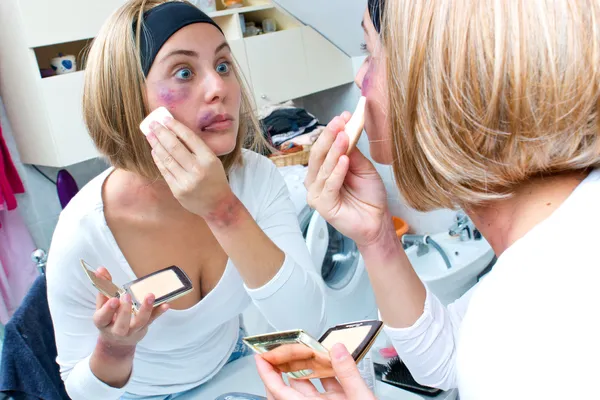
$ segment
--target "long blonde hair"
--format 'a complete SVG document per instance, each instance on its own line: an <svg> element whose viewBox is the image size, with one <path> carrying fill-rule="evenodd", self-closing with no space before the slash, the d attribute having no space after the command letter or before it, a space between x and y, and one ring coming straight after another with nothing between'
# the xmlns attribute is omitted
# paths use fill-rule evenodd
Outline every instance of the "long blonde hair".
<svg viewBox="0 0 600 400"><path fill-rule="evenodd" d="M385 47L394 160L393 167L398 187L410 206L423 211L439 208L466 207L508 197L518 186L532 177L600 167L600 74L600 2L592 0L478 0L428 1L388 0L384 14L383 42Z"/></svg>
<svg viewBox="0 0 600 400"><path fill-rule="evenodd" d="M160 174L151 156L151 148L140 131L139 124L150 111L147 103L145 87L145 77L142 69L139 51L140 35L144 32L142 28L143 14L154 7L171 0L130 0L113 13L103 26L94 41L86 58L85 79L83 99L83 116L90 135L99 151L106 157L113 166L131 171L152 180L160 178ZM260 151L266 146L257 120L253 111L254 107L245 81L237 64L233 69L240 83L242 95L240 114L240 124L236 146L233 152L220 158L227 172L234 164L242 162L241 151L244 146ZM134 35L133 25L137 20L137 34Z"/></svg>

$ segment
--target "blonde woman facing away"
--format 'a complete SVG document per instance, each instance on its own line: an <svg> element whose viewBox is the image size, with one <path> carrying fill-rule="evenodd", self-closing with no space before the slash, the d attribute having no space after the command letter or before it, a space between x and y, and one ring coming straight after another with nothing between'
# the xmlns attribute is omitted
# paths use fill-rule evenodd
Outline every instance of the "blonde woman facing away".
<svg viewBox="0 0 600 400"><path fill-rule="evenodd" d="M302 328L318 336L325 325L323 292L298 226L296 214L282 178L270 160L242 148L242 143L261 137L229 47L218 25L187 1L131 0L118 9L104 25L92 46L87 62L83 103L85 123L99 151L106 156L113 166L85 186L62 213L52 241L47 270L49 302L55 329L60 371L72 399L172 399L212 379L226 363L247 354L239 338L244 333L239 316L252 301L276 329ZM94 266L105 266L97 274L120 285L174 264L182 268L193 282L194 292L153 310L154 295L148 295L138 315L131 315L131 299L126 295L119 300L99 296L78 264L81 258ZM159 106L167 107L175 118L165 121L166 128L156 124L146 139L138 127L147 114Z"/></svg>
<svg viewBox="0 0 600 400"><path fill-rule="evenodd" d="M590 385L600 377L600 297L597 292L600 279L599 234L600 212L600 3L594 0L434 1L386 0L381 38L375 28L381 21L369 11L379 10L379 1L372 1L363 22L369 56L357 79L367 99L367 131L374 160L393 167L400 192L412 207L424 211L439 208L462 207L492 246L499 260L488 276L456 302L446 307L424 286L408 261L391 224L383 184L370 162L358 150L345 157L348 139L343 130L348 114L333 120L312 151L307 182L310 204L337 229L357 242L366 265L386 330L400 356L419 383L444 389L458 388L461 400L498 399L570 399L590 397ZM322 382L331 394L320 396L308 382L293 382L293 388L286 387L271 365L257 357L258 369L273 399L327 398L365 400L374 398L360 379L354 363L343 347L334 347L332 354L339 381Z"/></svg>

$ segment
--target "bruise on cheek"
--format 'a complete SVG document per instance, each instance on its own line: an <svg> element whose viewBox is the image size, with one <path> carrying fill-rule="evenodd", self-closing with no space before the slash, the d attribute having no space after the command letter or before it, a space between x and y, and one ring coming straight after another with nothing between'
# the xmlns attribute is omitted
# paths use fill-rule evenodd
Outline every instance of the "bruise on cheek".
<svg viewBox="0 0 600 400"><path fill-rule="evenodd" d="M235 225L241 221L244 209L244 206L236 196L233 194L226 199L220 202L216 209L205 217L206 222L218 228L229 228Z"/></svg>
<svg viewBox="0 0 600 400"><path fill-rule="evenodd" d="M373 60L371 60L370 59L368 68L363 79L361 91L363 96L367 96L372 86L372 82L373 68L374 70L373 64L374 66Z"/></svg>
<svg viewBox="0 0 600 400"><path fill-rule="evenodd" d="M189 97L189 88L184 87L178 88L165 85L166 86L158 86L158 97L160 104L165 106L171 109L175 107L185 100Z"/></svg>

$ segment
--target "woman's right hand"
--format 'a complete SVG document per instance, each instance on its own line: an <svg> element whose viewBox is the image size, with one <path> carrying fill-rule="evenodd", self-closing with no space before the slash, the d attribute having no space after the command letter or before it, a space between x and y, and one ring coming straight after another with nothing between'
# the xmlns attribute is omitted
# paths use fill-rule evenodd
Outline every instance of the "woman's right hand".
<svg viewBox="0 0 600 400"><path fill-rule="evenodd" d="M281 371L277 367L272 365L261 356L255 356L258 373L264 383L268 400L377 400L362 378L355 362L351 355L343 345L337 344L331 349L331 364L336 377L321 379L321 383L326 393L319 393L310 380L298 379L289 379L290 387L286 386L282 378Z"/></svg>
<svg viewBox="0 0 600 400"><path fill-rule="evenodd" d="M382 180L373 164L356 148L347 157L346 152L350 141L344 129L352 114L347 112L331 121L312 148L305 185L308 191L308 204L340 232L353 240L360 246L366 246L376 241L386 227L385 220L389 218L387 204L387 194Z"/></svg>
<svg viewBox="0 0 600 400"><path fill-rule="evenodd" d="M121 299L113 298L110 299L100 293L97 295L96 310L93 318L94 322L100 333L100 340L106 345L116 348L135 348L138 342L142 340L145 335L150 324L169 309L168 305L164 304L156 308L153 307L155 299L153 295L147 295L140 310L136 315L132 315L132 304L130 296L126 293ZM96 276L101 279L112 281L110 273L104 268L99 268L96 272Z"/></svg>

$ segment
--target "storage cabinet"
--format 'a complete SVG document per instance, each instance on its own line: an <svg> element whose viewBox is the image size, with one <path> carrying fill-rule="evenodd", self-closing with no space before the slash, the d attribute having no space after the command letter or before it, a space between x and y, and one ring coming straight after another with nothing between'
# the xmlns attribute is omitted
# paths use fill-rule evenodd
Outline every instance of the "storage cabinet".
<svg viewBox="0 0 600 400"><path fill-rule="evenodd" d="M306 95L306 87L309 77L304 52L302 33L300 27L264 35L247 38L245 42L252 85L257 105L261 105L279 102Z"/></svg>
<svg viewBox="0 0 600 400"><path fill-rule="evenodd" d="M241 70L241 72L245 81L244 83L247 84L250 89L252 88L252 84L250 78L250 73L248 60L244 40L240 39L236 39L234 40L229 40L228 42L231 48L231 51L233 56Z"/></svg>
<svg viewBox="0 0 600 400"><path fill-rule="evenodd" d="M22 161L26 163L57 167L63 167L99 156L83 124L81 107L84 71L42 78L40 70L50 68L49 61L59 53L77 55L78 70L82 68L82 54L109 15L125 0L0 0L0 90L13 130ZM245 0L244 7L230 10L222 9L221 1L217 1L219 9L210 15L222 29L258 106L285 101L351 82L353 78L351 59L312 28L306 26L270 1L262 0ZM243 37L242 21L261 23L266 17L276 21L278 31L251 37Z"/></svg>
<svg viewBox="0 0 600 400"><path fill-rule="evenodd" d="M53 44L70 42L79 40L83 38L94 38L104 22L113 11L125 2L121 0L14 0L2 0L2 3L18 3L16 8L22 17L22 30L13 33L25 35L28 47L33 48ZM14 13L11 17L18 17ZM0 10L5 11L1 6Z"/></svg>
<svg viewBox="0 0 600 400"><path fill-rule="evenodd" d="M56 157L64 166L69 165L98 156L92 141L87 134L82 115L82 102L84 71L77 72L40 80L40 90L47 112L49 129L55 145Z"/></svg>
<svg viewBox="0 0 600 400"><path fill-rule="evenodd" d="M304 47L304 54L307 66L309 79L309 85L306 89L308 93L312 93L321 91L349 83L354 80L353 69L351 62L348 62L348 56L336 47L311 27L303 27L302 32Z"/></svg>

